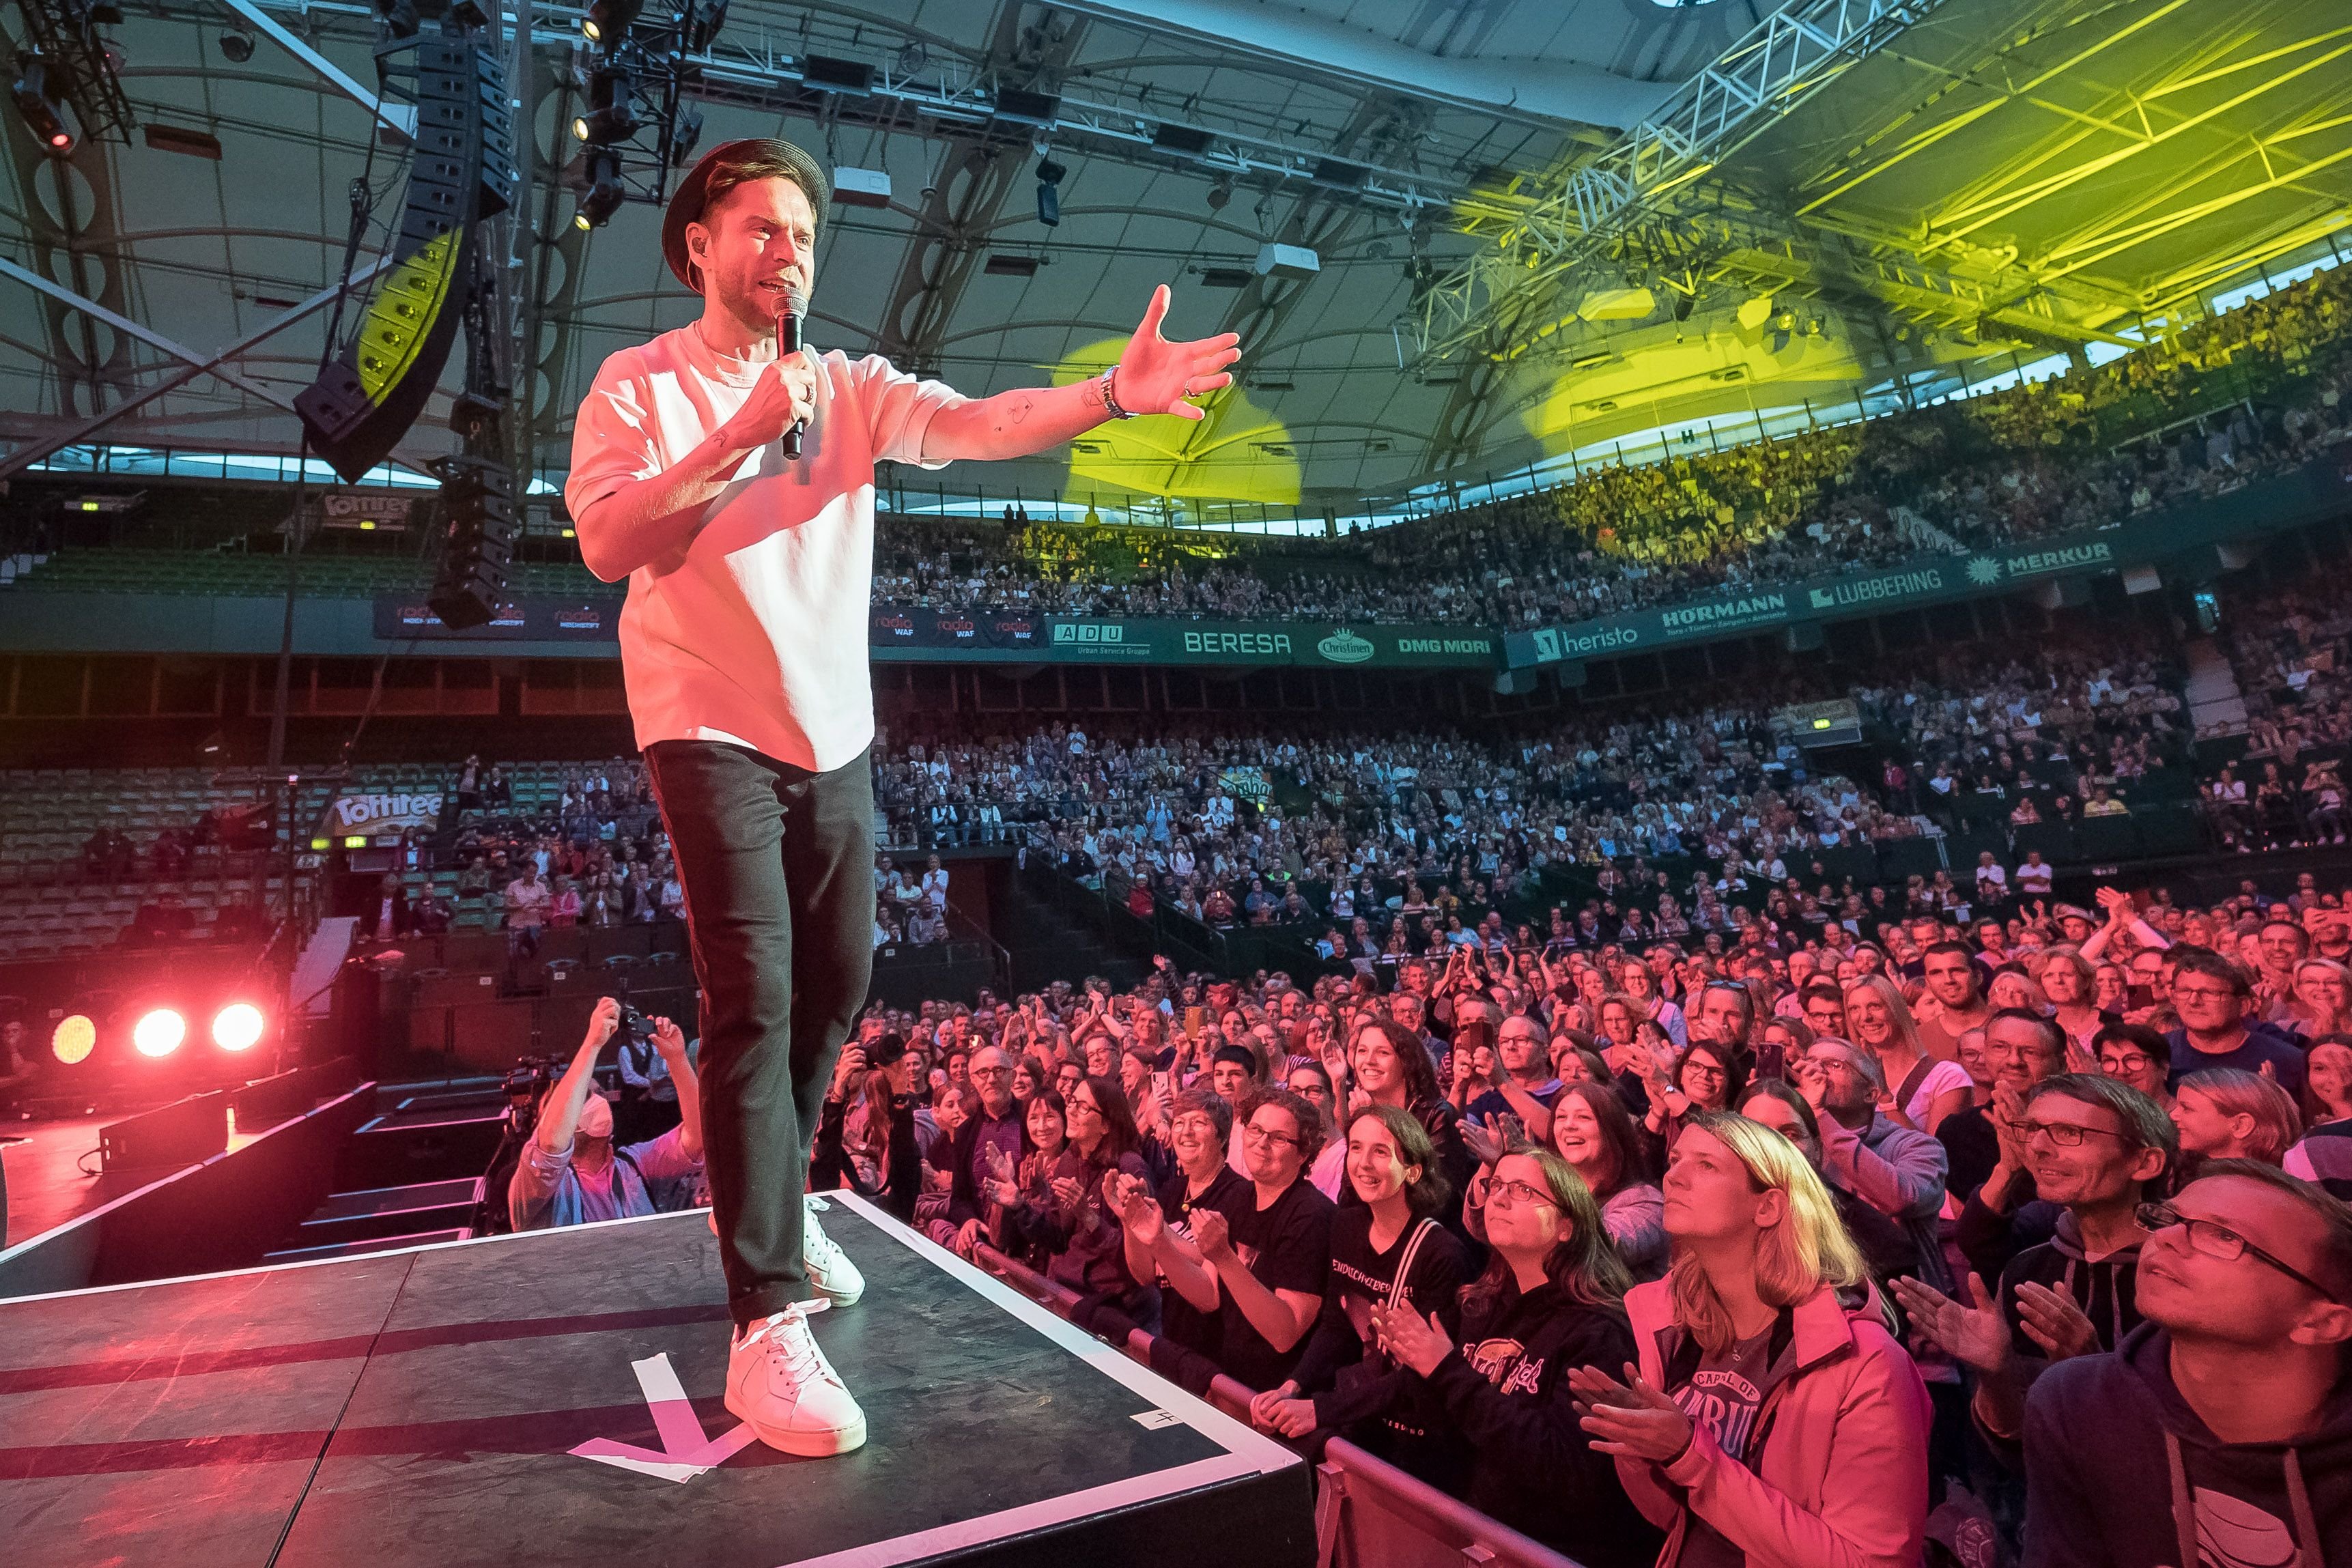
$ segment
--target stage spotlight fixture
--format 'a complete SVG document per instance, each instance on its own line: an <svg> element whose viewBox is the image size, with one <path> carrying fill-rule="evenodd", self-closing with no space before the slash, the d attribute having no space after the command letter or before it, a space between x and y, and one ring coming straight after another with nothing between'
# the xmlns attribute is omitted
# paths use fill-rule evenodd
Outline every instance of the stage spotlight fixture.
<svg viewBox="0 0 2352 1568"><path fill-rule="evenodd" d="M52 153L62 154L71 151L77 140L58 93L49 62L36 55L24 56L22 70L11 87L16 108L36 137Z"/></svg>
<svg viewBox="0 0 2352 1568"><path fill-rule="evenodd" d="M1234 183L1230 178L1221 178L1213 183L1205 197L1207 205L1213 211L1223 209L1231 200L1234 194Z"/></svg>
<svg viewBox="0 0 2352 1568"><path fill-rule="evenodd" d="M383 26L394 39L404 39L415 36L422 25L422 16L417 0L375 0L375 6Z"/></svg>
<svg viewBox="0 0 2352 1568"><path fill-rule="evenodd" d="M158 1059L170 1055L184 1042L186 1033L185 1018L171 1008L160 1008L149 1011L138 1019L132 1031L132 1045L142 1055Z"/></svg>
<svg viewBox="0 0 2352 1568"><path fill-rule="evenodd" d="M585 173L586 186L575 215L575 226L583 231L604 226L623 204L624 191L619 180L620 162L618 154L607 149L600 149L588 155Z"/></svg>
<svg viewBox="0 0 2352 1568"><path fill-rule="evenodd" d="M53 1055L59 1062L68 1065L79 1064L89 1057L95 1046L96 1031L94 1021L86 1014L73 1013L61 1019L53 1032L51 1048Z"/></svg>
<svg viewBox="0 0 2352 1568"><path fill-rule="evenodd" d="M1068 170L1049 157L1041 162L1037 168L1038 185L1036 194L1037 220L1041 225L1050 227L1058 226L1060 220L1059 187Z"/></svg>
<svg viewBox="0 0 2352 1568"><path fill-rule="evenodd" d="M225 1051L244 1052L257 1043L264 1030L264 1018L259 1009L249 1003L237 1002L223 1008L212 1022L212 1036L215 1044Z"/></svg>
<svg viewBox="0 0 2352 1568"><path fill-rule="evenodd" d="M573 137L591 146L605 146L628 140L641 126L632 106L632 81L628 71L611 66L594 71L588 90L588 110L572 120Z"/></svg>
<svg viewBox="0 0 2352 1568"><path fill-rule="evenodd" d="M642 0L592 0L582 24L583 32L591 42L609 49L616 47L625 39L642 7Z"/></svg>
<svg viewBox="0 0 2352 1568"><path fill-rule="evenodd" d="M243 64L250 60L255 49L255 41L250 35L241 30L231 28L218 35L216 45L222 56L232 63Z"/></svg>

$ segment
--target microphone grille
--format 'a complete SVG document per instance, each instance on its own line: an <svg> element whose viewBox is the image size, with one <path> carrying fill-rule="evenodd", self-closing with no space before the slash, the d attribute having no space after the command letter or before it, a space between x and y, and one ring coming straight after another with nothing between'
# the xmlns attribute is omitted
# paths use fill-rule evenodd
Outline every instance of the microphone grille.
<svg viewBox="0 0 2352 1568"><path fill-rule="evenodd" d="M804 316L806 308L806 297L800 289L788 287L783 293L783 313L797 318Z"/></svg>

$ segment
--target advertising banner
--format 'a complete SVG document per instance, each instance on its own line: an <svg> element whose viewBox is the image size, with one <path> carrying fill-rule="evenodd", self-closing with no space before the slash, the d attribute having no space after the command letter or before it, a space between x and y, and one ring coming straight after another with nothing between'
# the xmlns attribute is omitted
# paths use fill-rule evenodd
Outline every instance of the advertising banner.
<svg viewBox="0 0 2352 1568"><path fill-rule="evenodd" d="M1513 668L1657 650L1804 622L1925 608L1931 604L2000 592L2032 581L2155 563L2198 549L2307 524L2345 507L2347 478L2334 463L2318 463L2206 502L2190 504L2111 528L2049 538L2005 549L1928 555L1878 570L1818 578L1564 625L1512 632L1503 638L1505 664Z"/></svg>
<svg viewBox="0 0 2352 1568"><path fill-rule="evenodd" d="M400 835L413 828L427 834L436 830L444 804L444 795L438 790L427 793L372 793L341 796L332 802L326 828L336 842L360 836L376 843L398 841Z"/></svg>
<svg viewBox="0 0 2352 1568"><path fill-rule="evenodd" d="M445 625L419 595L378 595L374 601L375 634L386 640L542 641L616 642L621 601L527 596L514 596L495 604L492 621L481 626L461 630Z"/></svg>

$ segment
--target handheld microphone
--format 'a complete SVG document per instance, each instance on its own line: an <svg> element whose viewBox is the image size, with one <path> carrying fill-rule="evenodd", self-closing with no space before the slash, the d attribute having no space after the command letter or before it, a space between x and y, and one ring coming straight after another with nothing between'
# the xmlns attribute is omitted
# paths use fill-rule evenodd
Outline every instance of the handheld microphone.
<svg viewBox="0 0 2352 1568"><path fill-rule="evenodd" d="M798 352L802 346L802 319L805 309L805 297L799 289L788 287L782 292L782 301L777 323L779 358ZM796 421L782 436L783 456L796 460L803 455L805 419Z"/></svg>

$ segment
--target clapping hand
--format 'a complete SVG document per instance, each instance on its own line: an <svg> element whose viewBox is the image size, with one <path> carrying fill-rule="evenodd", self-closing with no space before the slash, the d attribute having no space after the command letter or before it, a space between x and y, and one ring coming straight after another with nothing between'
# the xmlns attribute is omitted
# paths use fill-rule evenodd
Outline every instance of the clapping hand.
<svg viewBox="0 0 2352 1568"><path fill-rule="evenodd" d="M1191 1229L1193 1241L1203 1259L1213 1265L1235 1261L1235 1256L1231 1243L1228 1221L1223 1214L1213 1209L1201 1209L1191 1217Z"/></svg>
<svg viewBox="0 0 2352 1568"><path fill-rule="evenodd" d="M1313 1430L1318 1423L1312 1400L1299 1397L1296 1381L1286 1380L1276 1387L1255 1396L1251 1401L1250 1411L1253 1425L1287 1438L1303 1437Z"/></svg>
<svg viewBox="0 0 2352 1568"><path fill-rule="evenodd" d="M2010 1364L2013 1348L2009 1327L1981 1275L1971 1273L1969 1282L1975 1307L1964 1306L1933 1288L1909 1277L1895 1278L1890 1286L1918 1336L1935 1344L1957 1361L1987 1374L2003 1373Z"/></svg>
<svg viewBox="0 0 2352 1568"><path fill-rule="evenodd" d="M1432 1375L1454 1348L1449 1335L1433 1313L1425 1318L1405 1304L1391 1310L1385 1302L1373 1304L1370 1314L1379 1346L1398 1364L1408 1367L1423 1377Z"/></svg>
<svg viewBox="0 0 2352 1568"><path fill-rule="evenodd" d="M1106 1205L1118 1216L1122 1228L1142 1246L1155 1246L1165 1232L1165 1217L1144 1179L1114 1170L1106 1174L1104 1187Z"/></svg>
<svg viewBox="0 0 2352 1568"><path fill-rule="evenodd" d="M2035 1282L2020 1283L2016 1294L2020 1323L2027 1336L2042 1346L2053 1361L2097 1353L2101 1349L2095 1326L2071 1297Z"/></svg>
<svg viewBox="0 0 2352 1568"><path fill-rule="evenodd" d="M999 1145L985 1145L984 1155L989 1174L989 1197L1009 1208L1020 1207L1021 1199L1014 1167L1006 1151Z"/></svg>
<svg viewBox="0 0 2352 1568"><path fill-rule="evenodd" d="M1648 1383L1633 1362L1624 1365L1622 1385L1591 1366L1571 1369L1570 1380L1581 1426L1592 1439L1590 1446L1594 1451L1667 1464L1681 1457L1693 1441L1694 1429L1688 1416L1666 1395Z"/></svg>

